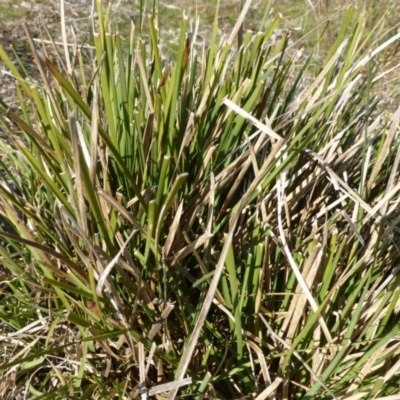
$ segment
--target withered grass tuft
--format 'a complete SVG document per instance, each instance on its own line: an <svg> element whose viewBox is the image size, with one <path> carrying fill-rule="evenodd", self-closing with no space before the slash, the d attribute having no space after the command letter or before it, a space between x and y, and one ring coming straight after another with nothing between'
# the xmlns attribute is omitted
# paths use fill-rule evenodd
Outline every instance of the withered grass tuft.
<svg viewBox="0 0 400 400"><path fill-rule="evenodd" d="M30 75L0 47L3 72L15 78L19 108L9 108L5 98L0 101L1 147L1 205L0 290L1 398L64 399L202 398L217 399L383 399L399 392L399 216L399 154L398 137L400 109L390 114L373 91L383 76L378 57L399 41L400 33L386 38L365 27L365 16L352 7L345 8L335 42L316 71L311 52L300 68L293 52L288 52L289 34L275 35L281 16L268 17L261 33L244 32L240 49L236 49L237 37L249 0L230 35L219 37L217 12L207 47L197 43L195 27L184 14L176 54L166 62L158 25L156 1L145 32L133 25L129 40L113 30L112 13L98 1L92 41L82 48L67 41L65 20L61 23L64 41L61 46L46 40L36 45L26 24L25 28L37 74Z"/></svg>

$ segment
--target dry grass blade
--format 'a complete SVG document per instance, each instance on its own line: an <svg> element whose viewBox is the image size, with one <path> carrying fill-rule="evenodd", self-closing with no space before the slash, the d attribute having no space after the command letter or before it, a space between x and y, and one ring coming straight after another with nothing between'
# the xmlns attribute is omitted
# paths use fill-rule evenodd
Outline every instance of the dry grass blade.
<svg viewBox="0 0 400 400"><path fill-rule="evenodd" d="M64 120L61 115L57 102L55 98L54 91L50 83L44 68L46 65L46 61L47 59L45 55L42 51L38 52L36 48L29 30L28 25L24 22L24 29L34 57L36 66L39 70L41 77L42 81L44 84L46 89L46 93L49 97L52 104L59 123L64 129L66 131Z"/></svg>
<svg viewBox="0 0 400 400"><path fill-rule="evenodd" d="M147 76L146 75L146 70L143 61L142 56L139 50L138 50L136 51L135 52L135 61L138 63L141 75L143 85L144 85L146 97L147 99L147 104L150 109L151 114L154 114L154 110L152 97L150 93L150 89L147 84L148 80Z"/></svg>
<svg viewBox="0 0 400 400"><path fill-rule="evenodd" d="M165 256L168 256L170 252L172 246L177 233L179 229L180 220L182 216L183 208L183 203L182 201L179 205L172 223L166 240L164 246L164 252Z"/></svg>
<svg viewBox="0 0 400 400"><path fill-rule="evenodd" d="M171 391L176 391L180 389L180 388L184 386L189 385L193 382L191 378L186 378L184 379L176 380L176 381L164 384L161 384L156 386L149 389L148 393L150 396Z"/></svg>
<svg viewBox="0 0 400 400"><path fill-rule="evenodd" d="M179 366L176 375L176 381L178 382L183 379L196 346L197 346L197 342L215 295L217 289L229 248L230 247L240 213L237 212L234 219L222 250L217 266L216 266L214 275L206 296L202 305L201 311L189 339L188 343L183 352ZM168 399L172 400L176 397L178 390L174 389L169 394ZM242 209L244 206L244 201L242 201Z"/></svg>
<svg viewBox="0 0 400 400"><path fill-rule="evenodd" d="M391 121L391 125L386 137L384 144L379 156L378 160L374 163L374 167L370 175L367 186L367 189L370 190L375 182L380 171L384 163L384 162L390 151L390 147L392 146L393 141L397 135L397 131L400 119L400 108L399 106L394 114Z"/></svg>
<svg viewBox="0 0 400 400"><path fill-rule="evenodd" d="M109 275L114 267L118 263L119 259L125 251L126 248L134 236L139 233L139 230L133 230L129 237L121 247L119 251L112 261L110 261L106 267L102 272L98 280L97 285L96 291L99 297L100 296L101 296L103 292L106 281L110 279Z"/></svg>
<svg viewBox="0 0 400 400"><path fill-rule="evenodd" d="M228 40L228 44L232 46L232 44L236 38L242 26L245 19L247 13L248 13L252 0L246 0L245 4L242 5L241 12L230 35Z"/></svg>
<svg viewBox="0 0 400 400"><path fill-rule="evenodd" d="M87 233L87 228L86 211L86 201L84 193L84 186L82 178L81 165L81 157L78 156L74 158L74 170L75 184L77 196L77 202L79 213L79 225L81 229L84 233ZM70 118L71 132L72 152L77 155L80 154L80 145L79 135L78 131L76 118L72 115Z"/></svg>
<svg viewBox="0 0 400 400"><path fill-rule="evenodd" d="M295 357L298 358L302 365L312 374L313 378L321 384L329 394L332 398L337 400L337 398L329 389L325 384L325 383L321 381L320 377L316 375L312 369L297 352L294 352ZM273 330L264 317L260 314L260 317L266 327L268 331L268 332L276 343L278 343L288 350L290 349L290 347L282 338L275 334Z"/></svg>
<svg viewBox="0 0 400 400"><path fill-rule="evenodd" d="M273 382L256 397L255 400L261 400L272 399L275 397L271 397L278 388L281 383L282 383L283 379L281 378L276 378Z"/></svg>
<svg viewBox="0 0 400 400"><path fill-rule="evenodd" d="M61 24L61 28L64 50L64 54L67 65L67 71L70 76L72 72L70 57L68 46L68 44L66 28L65 7L64 0L60 0L60 8Z"/></svg>
<svg viewBox="0 0 400 400"><path fill-rule="evenodd" d="M208 242L213 236L213 234L205 233L204 234L180 250L175 255L171 265L173 266L186 256L192 253L201 246Z"/></svg>
<svg viewBox="0 0 400 400"><path fill-rule="evenodd" d="M283 227L282 213L284 197L284 190L286 178L284 173L282 173L280 178L277 182L277 194L278 202L277 206L278 222L280 237L285 254L287 258L299 284L309 303L311 307L314 312L318 312L318 306L309 289L306 283L293 258L287 243ZM319 316L318 321L319 322L329 344L333 344L333 340L330 332L322 316Z"/></svg>
<svg viewBox="0 0 400 400"><path fill-rule="evenodd" d="M307 298L302 289L301 283L299 283L296 290L288 312L281 327L279 334L281 336L285 333L287 344L291 344L300 323L302 316L305 311L305 307L307 302ZM318 270L319 270L323 253L322 244L317 243L311 253L305 265L302 270L302 274L304 277L304 283L308 288L312 288L317 275Z"/></svg>
<svg viewBox="0 0 400 400"><path fill-rule="evenodd" d="M282 137L277 134L270 128L255 118L247 112L227 98L225 98L223 102L226 105L234 111L239 115L241 116L252 123L255 127L269 136L277 140L283 140Z"/></svg>

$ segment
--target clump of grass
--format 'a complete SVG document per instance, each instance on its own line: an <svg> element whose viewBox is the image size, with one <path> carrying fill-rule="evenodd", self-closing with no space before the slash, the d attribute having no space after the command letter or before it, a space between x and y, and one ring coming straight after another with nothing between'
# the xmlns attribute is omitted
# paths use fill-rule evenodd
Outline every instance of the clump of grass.
<svg viewBox="0 0 400 400"><path fill-rule="evenodd" d="M274 44L270 39L281 18L278 14L263 33L245 33L240 50L233 47L249 0L231 35L217 41L217 14L209 48L197 48L184 15L175 62L164 63L156 14L149 18L148 44L133 27L129 44L113 30L110 14L97 2L98 20L93 39L93 69L88 77L80 51L50 60L45 46L38 52L26 25L26 32L41 79L24 76L1 48L0 57L16 80L20 112L10 110L3 98L0 120L5 139L1 143L1 214L8 227L0 232L8 244L0 249L1 261L2 390L5 399L28 393L36 399L72 398L93 399L128 398L175 398L178 394L192 398L253 398L356 399L388 396L398 392L398 260L397 209L399 201L397 128L400 114L379 113L372 89L377 79L375 57L400 35L378 44L363 29L363 14L353 26L354 8L347 8L338 37L315 76L308 73L310 56L298 71L287 54L288 34Z"/></svg>

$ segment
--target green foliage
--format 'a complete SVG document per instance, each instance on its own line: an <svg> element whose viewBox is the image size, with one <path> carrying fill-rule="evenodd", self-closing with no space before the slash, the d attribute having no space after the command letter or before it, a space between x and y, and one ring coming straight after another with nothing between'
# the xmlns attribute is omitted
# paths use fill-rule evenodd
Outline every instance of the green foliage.
<svg viewBox="0 0 400 400"><path fill-rule="evenodd" d="M143 397L168 392L173 399L178 392L198 398L305 398L370 398L398 393L398 285L397 268L398 146L396 137L400 114L383 112L373 94L379 66L374 59L400 35L378 44L363 32L364 14L354 23L355 8L346 9L337 39L315 75L310 72L311 55L299 69L287 52L289 35L276 39L273 34L281 19L278 14L261 34L245 33L240 50L234 47L240 20L229 38L218 38L218 17L216 13L210 45L201 49L188 31L189 21L184 15L174 63L164 61L156 12L148 21L149 32L132 29L129 43L113 30L110 13L97 2L98 25L94 31L90 73L83 54L76 49L76 59L50 58L51 48L38 51L25 25L39 75L24 76L1 47L0 57L14 77L20 105L16 112L1 99L1 199L5 246L1 250L1 277L2 373L13 371L17 388L26 388L36 399L74 397L99 399Z"/></svg>

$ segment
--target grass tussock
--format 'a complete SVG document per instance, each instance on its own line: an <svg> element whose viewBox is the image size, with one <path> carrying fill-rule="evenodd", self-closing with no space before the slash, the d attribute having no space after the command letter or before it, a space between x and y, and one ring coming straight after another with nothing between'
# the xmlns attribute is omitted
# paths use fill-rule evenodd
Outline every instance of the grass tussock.
<svg viewBox="0 0 400 400"><path fill-rule="evenodd" d="M188 32L189 20L184 14L175 59L167 63L162 52L156 6L144 34L133 25L129 40L114 32L110 11L97 2L98 20L93 21L93 47L70 47L65 38L63 49L43 41L39 49L25 27L38 75L30 75L0 47L4 72L15 77L19 110L9 108L6 99L1 99L1 179L0 316L2 356L0 368L2 398L63 399L197 398L228 399L383 399L399 392L399 248L398 207L400 199L398 130L400 109L392 114L383 110L373 90L381 77L377 58L400 38L399 33L382 42L365 27L365 14L357 16L355 7L346 8L337 37L316 74L310 72L311 53L299 69L288 51L289 34L271 40L281 18L278 14L260 34L243 33L240 49L234 47L249 0L231 35L219 39L217 13L208 48L196 45L196 29Z"/></svg>

